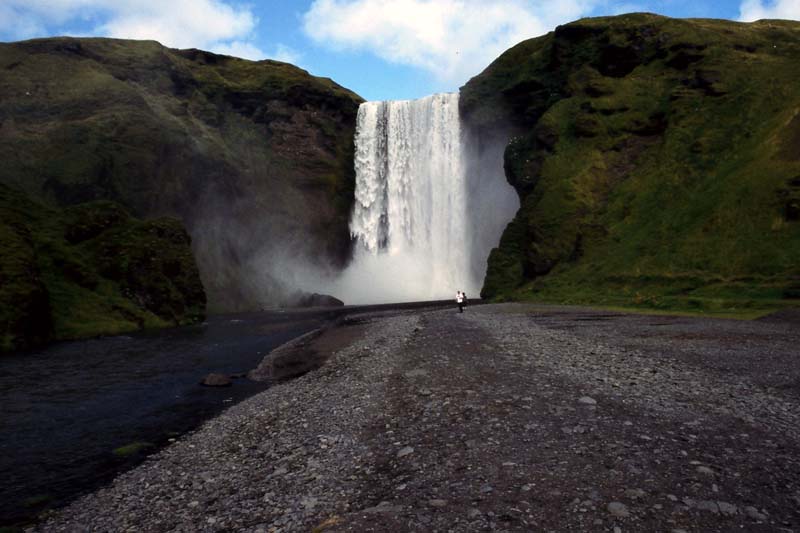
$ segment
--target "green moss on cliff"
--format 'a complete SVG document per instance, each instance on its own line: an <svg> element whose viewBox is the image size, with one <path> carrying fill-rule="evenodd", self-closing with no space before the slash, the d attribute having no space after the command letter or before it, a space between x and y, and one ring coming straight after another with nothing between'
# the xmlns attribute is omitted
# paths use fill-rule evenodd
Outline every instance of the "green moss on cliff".
<svg viewBox="0 0 800 533"><path fill-rule="evenodd" d="M165 218L149 221L133 219L119 205L106 201L81 204L64 210L49 208L29 200L25 194L0 184L0 242L4 250L0 258L0 352L29 349L53 340L84 338L104 334L116 334L151 327L160 327L192 323L204 317L205 297L191 251L188 236L178 220Z"/></svg>
<svg viewBox="0 0 800 533"><path fill-rule="evenodd" d="M750 24L713 20L678 20L638 13L619 17L580 20L513 48L462 89L465 103L462 111L473 127L491 127L498 109L517 131L506 151L506 174L521 196L522 207L490 259L484 297L531 298L555 301L699 308L751 305L789 305L800 282L800 227L797 206L800 186L800 23L767 20Z"/></svg>
<svg viewBox="0 0 800 533"><path fill-rule="evenodd" d="M254 309L281 299L277 280L270 280L262 258L280 248L293 250L306 260L341 266L350 255L350 242L347 221L353 197L354 177L352 160L355 119L361 98L330 80L313 76L295 66L275 61L251 61L194 50L170 50L155 42L100 39L52 38L0 45L0 99L0 180L51 206L63 206L103 199L116 202L143 219L167 214L182 219L192 236L195 253L209 295L210 309L217 311Z"/></svg>

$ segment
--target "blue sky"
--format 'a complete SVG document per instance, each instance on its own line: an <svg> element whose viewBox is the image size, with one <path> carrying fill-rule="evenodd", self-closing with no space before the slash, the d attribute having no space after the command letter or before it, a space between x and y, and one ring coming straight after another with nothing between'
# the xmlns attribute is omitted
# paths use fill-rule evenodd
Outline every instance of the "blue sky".
<svg viewBox="0 0 800 533"><path fill-rule="evenodd" d="M58 35L99 36L156 40L167 46L183 48L194 47L251 59L271 58L295 63L315 75L330 77L369 100L418 98L435 92L455 91L506 49L524 39L541 35L560 24L583 17L645 11L676 17L708 17L747 21L768 18L800 19L800 0L355 0L241 1L237 0L0 0L0 42Z"/></svg>

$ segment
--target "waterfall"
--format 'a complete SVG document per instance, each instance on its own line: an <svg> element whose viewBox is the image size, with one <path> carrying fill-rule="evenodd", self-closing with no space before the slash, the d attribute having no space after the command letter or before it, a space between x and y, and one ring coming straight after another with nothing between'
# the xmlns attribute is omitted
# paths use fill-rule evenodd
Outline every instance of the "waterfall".
<svg viewBox="0 0 800 533"><path fill-rule="evenodd" d="M492 172L482 172L479 158L469 155L470 140L461 130L457 93L434 95L411 101L365 102L358 110L355 144L356 190L350 228L357 245L353 262L334 289L347 303L370 303L451 298L459 288L472 297L478 296L485 272L486 259L492 246L496 246L503 228L518 207L518 199L503 177L502 149L491 157Z"/></svg>

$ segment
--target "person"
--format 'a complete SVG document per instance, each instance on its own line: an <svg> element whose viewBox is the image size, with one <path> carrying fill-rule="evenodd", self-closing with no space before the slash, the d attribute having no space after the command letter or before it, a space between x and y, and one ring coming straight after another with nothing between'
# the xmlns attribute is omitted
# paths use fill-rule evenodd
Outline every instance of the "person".
<svg viewBox="0 0 800 533"><path fill-rule="evenodd" d="M463 308L465 297L464 293L462 291L458 290L456 296L456 300L459 310L460 313L463 313Z"/></svg>

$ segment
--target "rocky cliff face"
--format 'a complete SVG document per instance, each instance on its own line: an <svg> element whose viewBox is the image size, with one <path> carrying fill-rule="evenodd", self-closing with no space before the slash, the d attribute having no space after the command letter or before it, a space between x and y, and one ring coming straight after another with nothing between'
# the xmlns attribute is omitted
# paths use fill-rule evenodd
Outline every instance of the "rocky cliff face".
<svg viewBox="0 0 800 533"><path fill-rule="evenodd" d="M520 196L522 206L490 257L483 297L535 298L567 302L643 304L665 307L712 307L722 299L733 305L749 305L754 300L787 301L797 297L800 284L800 216L800 23L770 20L747 24L716 20L674 20L647 14L581 20L511 48L461 90L461 113L474 132L510 131L505 156L505 174Z"/></svg>
<svg viewBox="0 0 800 533"><path fill-rule="evenodd" d="M52 38L0 45L0 181L50 205L67 206L100 199L115 201L138 217L176 216L186 224L212 311L234 311L292 302L300 286L295 265L308 264L318 271L343 265L349 256L350 244L347 226L354 185L352 161L355 116L361 98L327 79L317 78L291 65L272 61L253 62L194 50L170 50L154 42L101 39Z"/></svg>
<svg viewBox="0 0 800 533"><path fill-rule="evenodd" d="M161 218L144 221L133 218L118 204L108 201L100 201L78 204L65 209L49 208L29 199L25 194L0 184L0 239L3 251L0 255L0 352L30 349L56 339L72 339L104 334L116 334L148 327L174 326L196 322L204 316L206 300L186 231L177 219Z"/></svg>

